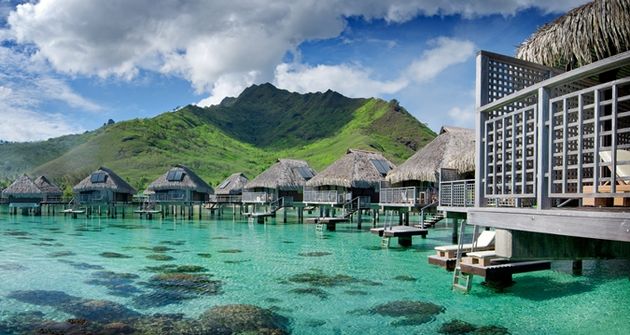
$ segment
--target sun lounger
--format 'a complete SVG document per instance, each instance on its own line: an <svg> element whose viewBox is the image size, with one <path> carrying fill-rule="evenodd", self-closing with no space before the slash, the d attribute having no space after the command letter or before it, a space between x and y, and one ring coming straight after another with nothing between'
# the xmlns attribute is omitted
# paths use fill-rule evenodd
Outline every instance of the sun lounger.
<svg viewBox="0 0 630 335"><path fill-rule="evenodd" d="M462 262L464 263L476 265L477 264L485 267L486 266L490 265L492 259L498 258L495 250L485 250L487 251L482 251L468 252L464 258L462 258Z"/></svg>
<svg viewBox="0 0 630 335"><path fill-rule="evenodd" d="M484 231L478 236L475 247L475 250L490 250L494 248L495 231ZM433 248L436 250L439 257L454 258L458 249L458 245L448 245L444 246L440 246ZM473 247L472 243L468 244L463 244L462 251L467 252L471 251Z"/></svg>
<svg viewBox="0 0 630 335"><path fill-rule="evenodd" d="M616 189L616 193L621 193L630 192L630 163L625 163L630 161L630 151L624 150L616 150L616 161L620 163L616 165L615 173L617 177ZM613 206L630 206L630 198L626 197L605 198L583 197L583 206L600 206L607 207L611 205L611 201ZM611 164L612 160L612 151L599 151L599 156L603 163L607 164ZM607 184L597 186L597 191L600 193L610 193L612 189L611 185ZM583 193L593 193L595 188L591 185L583 186ZM612 171L612 165L608 165L608 168Z"/></svg>

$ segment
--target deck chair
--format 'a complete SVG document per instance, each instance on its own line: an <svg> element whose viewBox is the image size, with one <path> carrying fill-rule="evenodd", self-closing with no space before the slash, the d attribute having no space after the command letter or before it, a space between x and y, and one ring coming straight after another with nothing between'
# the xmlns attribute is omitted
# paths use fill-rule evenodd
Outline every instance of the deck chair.
<svg viewBox="0 0 630 335"><path fill-rule="evenodd" d="M617 176L618 180L618 184L623 185L630 185L630 163L624 164L617 164L615 172ZM616 156L617 162L630 162L630 155L630 151L624 150L616 150ZM599 154L600 159L605 163L612 164L612 151L600 151ZM609 165L609 167L612 173L612 167L613 166Z"/></svg>
<svg viewBox="0 0 630 335"><path fill-rule="evenodd" d="M484 231L477 237L475 247L475 251L490 250L494 249L495 231ZM436 250L439 257L454 258L456 253L458 249L458 245L447 245L445 246L440 246L433 248ZM463 252L470 252L473 247L473 243L469 243L467 244L463 244L462 249Z"/></svg>

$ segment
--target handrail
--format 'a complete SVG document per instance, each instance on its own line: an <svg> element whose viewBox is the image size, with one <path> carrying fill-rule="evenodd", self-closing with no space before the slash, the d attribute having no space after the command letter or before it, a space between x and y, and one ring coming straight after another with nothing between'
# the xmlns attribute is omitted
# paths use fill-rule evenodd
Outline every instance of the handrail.
<svg viewBox="0 0 630 335"><path fill-rule="evenodd" d="M425 209L427 209L431 207L437 206L440 203L438 202L434 202L432 203L427 205L421 208L420 213L421 211L420 221L421 219L421 228L424 229L425 229L424 220L425 218L424 213Z"/></svg>

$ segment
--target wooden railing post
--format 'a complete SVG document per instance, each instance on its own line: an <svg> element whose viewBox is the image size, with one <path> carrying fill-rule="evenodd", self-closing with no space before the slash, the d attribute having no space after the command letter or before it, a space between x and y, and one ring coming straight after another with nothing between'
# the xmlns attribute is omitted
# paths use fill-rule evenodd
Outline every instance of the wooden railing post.
<svg viewBox="0 0 630 335"><path fill-rule="evenodd" d="M551 207L551 203L549 197L549 193L551 186L549 182L550 179L548 173L551 173L550 168L550 161L549 157L550 153L551 134L550 129L552 126L550 117L549 94L549 89L545 87L541 87L538 91L538 97L537 112L538 116L537 125L538 129L537 140L537 151L536 155L537 159L536 196L536 203L537 209L546 209ZM548 122L551 124L546 124Z"/></svg>
<svg viewBox="0 0 630 335"><path fill-rule="evenodd" d="M476 187L475 188L475 207L481 207L485 201L484 193L485 179L485 153L483 141L485 137L485 123L487 119L487 114L479 110L481 106L485 105L489 102L488 91L488 57L480 53L476 59L476 100L475 104L477 109L476 116L476 125L475 148L476 146L475 163L476 167L475 172Z"/></svg>

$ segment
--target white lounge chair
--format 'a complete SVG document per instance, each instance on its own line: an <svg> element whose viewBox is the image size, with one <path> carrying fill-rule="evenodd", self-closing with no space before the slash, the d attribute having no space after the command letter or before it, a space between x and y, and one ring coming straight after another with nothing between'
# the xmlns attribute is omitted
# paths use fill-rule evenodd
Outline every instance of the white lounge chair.
<svg viewBox="0 0 630 335"><path fill-rule="evenodd" d="M617 177L616 190L617 193L626 192L630 192L630 163L625 163L630 161L630 151L624 150L616 150L616 160L618 163L616 166L615 173ZM610 202L611 198L603 198L583 197L583 206L610 206ZM600 151L599 156L602 162L607 164L612 173L612 151ZM612 201L614 206L630 206L630 198L616 197ZM598 192L603 193L610 193L612 190L611 186L608 182L607 184L597 186ZM583 187L583 193L594 193L594 186L588 185Z"/></svg>
<svg viewBox="0 0 630 335"><path fill-rule="evenodd" d="M479 251L486 250L490 250L494 249L495 231L483 231L478 237L476 241L475 250ZM454 258L456 253L458 249L458 245L447 245L445 246L440 246L433 248L436 250L439 257ZM463 252L470 252L473 248L473 242L468 244L463 244L462 249Z"/></svg>

